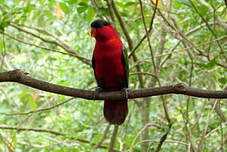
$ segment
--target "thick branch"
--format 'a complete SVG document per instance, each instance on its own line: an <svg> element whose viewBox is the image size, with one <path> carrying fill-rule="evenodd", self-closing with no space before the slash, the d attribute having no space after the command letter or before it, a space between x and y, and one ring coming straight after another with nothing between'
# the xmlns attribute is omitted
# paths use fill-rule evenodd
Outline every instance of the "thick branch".
<svg viewBox="0 0 227 152"><path fill-rule="evenodd" d="M15 82L19 83L41 90L58 94L69 96L82 98L92 100L99 100L107 99L116 100L123 99L124 95L120 91L108 92L103 92L96 96L96 98L94 99L94 91L78 89L52 84L47 82L35 79L28 76L26 75L29 74L20 70L14 70L12 71L11 71L0 73L0 82ZM166 86L151 88L142 89L134 90L130 90L128 94L129 99L147 97L162 95L169 94L180 94L197 97L204 98L227 98L227 91L221 91L207 90L189 87L183 84L179 83L180 84Z"/></svg>

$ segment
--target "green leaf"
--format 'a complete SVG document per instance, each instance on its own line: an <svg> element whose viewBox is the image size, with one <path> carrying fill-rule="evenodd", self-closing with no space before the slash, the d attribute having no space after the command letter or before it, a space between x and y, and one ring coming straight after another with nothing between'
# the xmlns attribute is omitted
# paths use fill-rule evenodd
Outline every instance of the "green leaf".
<svg viewBox="0 0 227 152"><path fill-rule="evenodd" d="M93 9L94 8L90 8L88 9L87 18L88 22L91 22L93 19L95 15L95 13Z"/></svg>
<svg viewBox="0 0 227 152"><path fill-rule="evenodd" d="M124 5L127 6L137 5L139 3L133 2L128 2Z"/></svg>
<svg viewBox="0 0 227 152"><path fill-rule="evenodd" d="M88 7L87 3L83 2L80 2L78 5L77 10L80 14L81 13L85 11Z"/></svg>
<svg viewBox="0 0 227 152"><path fill-rule="evenodd" d="M211 60L207 63L196 63L197 65L204 69L205 69L209 70L214 68L216 66L216 62L215 58Z"/></svg>
<svg viewBox="0 0 227 152"><path fill-rule="evenodd" d="M205 68L207 69L211 69L215 67L216 66L216 62L215 58L213 59L209 62L206 64Z"/></svg>
<svg viewBox="0 0 227 152"><path fill-rule="evenodd" d="M70 8L64 3L60 3L60 6L64 12L65 13L67 14L71 12Z"/></svg>
<svg viewBox="0 0 227 152"><path fill-rule="evenodd" d="M88 5L88 4L84 2L81 2L77 4L80 6L87 7Z"/></svg>
<svg viewBox="0 0 227 152"><path fill-rule="evenodd" d="M5 42L1 41L0 42L0 51L1 49L0 53L3 49L4 45L3 43Z"/></svg>
<svg viewBox="0 0 227 152"><path fill-rule="evenodd" d="M78 13L80 13L84 12L87 8L85 7L78 7L77 9Z"/></svg>
<svg viewBox="0 0 227 152"><path fill-rule="evenodd" d="M31 95L31 92L29 90L25 90L22 92L23 93L19 95L20 99L23 101L27 102L30 108L33 110L37 109L37 105L36 101L34 101Z"/></svg>
<svg viewBox="0 0 227 152"><path fill-rule="evenodd" d="M223 77L217 80L220 82L220 83L225 85L226 83L227 85L227 78Z"/></svg>
<svg viewBox="0 0 227 152"><path fill-rule="evenodd" d="M32 110L36 110L37 108L37 104L31 97L29 101L28 99L29 103L29 105Z"/></svg>
<svg viewBox="0 0 227 152"><path fill-rule="evenodd" d="M67 3L71 5L77 3L77 0L68 0Z"/></svg>
<svg viewBox="0 0 227 152"><path fill-rule="evenodd" d="M190 4L189 0L179 0L179 2L190 7L191 7L191 2Z"/></svg>
<svg viewBox="0 0 227 152"><path fill-rule="evenodd" d="M202 5L199 9L199 12L204 15L205 14L208 12L208 8L207 7L203 5L203 7Z"/></svg>

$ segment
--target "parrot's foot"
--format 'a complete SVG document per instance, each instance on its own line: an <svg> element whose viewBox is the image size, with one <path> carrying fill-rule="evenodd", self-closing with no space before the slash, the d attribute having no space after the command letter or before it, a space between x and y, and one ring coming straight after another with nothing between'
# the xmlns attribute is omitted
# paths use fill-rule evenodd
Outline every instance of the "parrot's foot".
<svg viewBox="0 0 227 152"><path fill-rule="evenodd" d="M98 97L99 93L103 91L103 89L99 87L97 87L94 92L93 94L93 98L94 100Z"/></svg>
<svg viewBox="0 0 227 152"><path fill-rule="evenodd" d="M128 95L129 89L127 88L123 88L122 90L123 96L124 94L124 99L127 100L128 100Z"/></svg>

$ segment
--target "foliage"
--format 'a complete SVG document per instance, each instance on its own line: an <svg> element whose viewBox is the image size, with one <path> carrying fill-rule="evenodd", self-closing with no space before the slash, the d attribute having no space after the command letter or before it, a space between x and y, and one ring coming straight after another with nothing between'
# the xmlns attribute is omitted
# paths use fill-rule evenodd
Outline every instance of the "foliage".
<svg viewBox="0 0 227 152"><path fill-rule="evenodd" d="M70 0L0 0L0 49L1 57L0 72L16 69L21 69L28 72L30 76L56 84L83 89L90 89L96 87L92 69L89 65L79 60L75 53L85 58L91 59L94 41L90 36L90 24L94 19L102 17L111 21L118 31L128 49L128 44L119 22L116 17L112 20L106 1ZM181 82L194 87L218 90L223 90L227 83L227 75L226 36L227 24L226 7L224 1L218 0L197 1L193 0L173 0L169 1L159 1L158 8L150 37L151 51L146 38L135 52L138 62L130 58L130 88L135 89L141 87L141 83L138 78L138 72L142 77L144 87L153 87ZM67 136L57 136L46 133L30 132L17 132L13 130L0 130L0 151L33 152L33 151L48 152L106 151L106 149L94 149L94 144L99 142L107 125L102 114L102 102L95 102L82 99L75 99L59 107L47 111L25 115L6 115L6 113L25 112L51 106L64 101L70 97L61 96L44 92L13 83L0 83L0 90L0 113L1 124L12 126L34 128L41 128L53 130L67 134ZM191 148L195 151L224 151L224 144L227 140L226 123L222 115L227 112L226 107L226 100L202 99L176 95L170 95L162 97L153 97L145 100L141 99L133 100L129 104L130 112L127 121L121 126L115 148L124 151L141 151L145 148L141 146L144 127L148 127L149 138L148 142L150 151L154 151L163 135L168 129L168 123L163 107L163 100L167 103L168 111L173 125L167 138L162 147L162 151L187 151ZM134 46L141 40L145 33L144 23L149 27L154 8L151 1L143 1L144 24L140 9L139 1L131 0L121 1L117 0L115 4L124 22ZM142 111L148 110L149 119L144 122ZM110 132L102 145L108 145L111 136ZM62 43L67 44L72 49L73 53L61 46ZM38 37L17 29L14 25L33 33ZM43 41L40 37L46 40L54 40L59 44ZM82 139L91 142L87 143L75 139ZM146 110L141 104L147 102ZM137 70L136 65L140 65L141 71ZM155 75L158 79L150 75ZM197 12L193 5L197 8Z"/></svg>

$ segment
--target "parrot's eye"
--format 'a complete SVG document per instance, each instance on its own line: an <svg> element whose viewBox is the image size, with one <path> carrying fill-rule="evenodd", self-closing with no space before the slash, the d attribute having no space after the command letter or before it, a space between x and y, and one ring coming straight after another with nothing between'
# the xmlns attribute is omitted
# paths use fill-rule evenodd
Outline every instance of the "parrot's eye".
<svg viewBox="0 0 227 152"><path fill-rule="evenodd" d="M91 28L100 28L107 25L109 25L111 24L106 21L101 19L98 19L94 21L91 23Z"/></svg>

